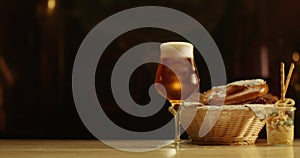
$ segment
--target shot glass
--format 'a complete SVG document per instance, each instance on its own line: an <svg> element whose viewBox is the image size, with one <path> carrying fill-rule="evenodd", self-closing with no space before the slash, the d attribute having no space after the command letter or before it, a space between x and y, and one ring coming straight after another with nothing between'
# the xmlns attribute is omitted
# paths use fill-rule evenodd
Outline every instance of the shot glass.
<svg viewBox="0 0 300 158"><path fill-rule="evenodd" d="M267 142L269 145L280 146L293 145L294 137L294 113L296 109L295 107L271 107L273 108L268 108L266 112L266 122L267 138Z"/></svg>

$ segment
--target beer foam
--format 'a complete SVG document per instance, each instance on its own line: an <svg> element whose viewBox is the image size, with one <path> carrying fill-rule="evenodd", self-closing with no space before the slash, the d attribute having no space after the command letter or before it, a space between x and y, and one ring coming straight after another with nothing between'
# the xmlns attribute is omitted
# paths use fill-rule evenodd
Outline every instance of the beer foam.
<svg viewBox="0 0 300 158"><path fill-rule="evenodd" d="M185 42L165 42L167 43L162 43L160 46L161 52L161 56L162 58L169 57L180 57L189 58L193 58L193 45L189 43Z"/></svg>

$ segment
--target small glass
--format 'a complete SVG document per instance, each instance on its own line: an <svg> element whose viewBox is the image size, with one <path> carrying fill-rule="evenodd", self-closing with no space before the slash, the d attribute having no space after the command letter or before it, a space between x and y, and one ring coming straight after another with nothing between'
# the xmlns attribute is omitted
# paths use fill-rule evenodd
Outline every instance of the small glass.
<svg viewBox="0 0 300 158"><path fill-rule="evenodd" d="M266 114L266 119L267 139L267 143L270 145L278 146L293 145L294 137L294 113L296 109L295 107L274 107L272 108L268 108Z"/></svg>

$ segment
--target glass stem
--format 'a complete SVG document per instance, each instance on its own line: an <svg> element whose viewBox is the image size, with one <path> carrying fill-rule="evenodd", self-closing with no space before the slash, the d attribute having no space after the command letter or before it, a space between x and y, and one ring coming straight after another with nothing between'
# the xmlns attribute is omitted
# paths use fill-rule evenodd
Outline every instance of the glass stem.
<svg viewBox="0 0 300 158"><path fill-rule="evenodd" d="M175 143L178 144L180 143L180 134L181 136L180 131L180 111L177 111L175 117L174 115L175 121Z"/></svg>
<svg viewBox="0 0 300 158"><path fill-rule="evenodd" d="M176 146L177 144L177 147L180 143L180 134L181 136L180 127L180 121L181 111L181 107L182 101L171 101L172 107L174 111L173 113L175 122L175 137L174 142Z"/></svg>

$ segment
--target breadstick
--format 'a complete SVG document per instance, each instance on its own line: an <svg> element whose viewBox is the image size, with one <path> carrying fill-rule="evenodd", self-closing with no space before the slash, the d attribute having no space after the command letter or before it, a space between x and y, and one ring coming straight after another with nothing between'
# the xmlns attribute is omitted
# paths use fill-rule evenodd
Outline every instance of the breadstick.
<svg viewBox="0 0 300 158"><path fill-rule="evenodd" d="M286 80L285 87L284 95L285 97L289 84L292 74L294 68L294 64L292 63L290 67L288 75Z"/></svg>
<svg viewBox="0 0 300 158"><path fill-rule="evenodd" d="M280 69L281 83L281 99L280 99L283 103L285 99L284 90L285 92L285 82L284 84L285 80L285 76L284 67L284 63L282 62L279 64L281 65Z"/></svg>

